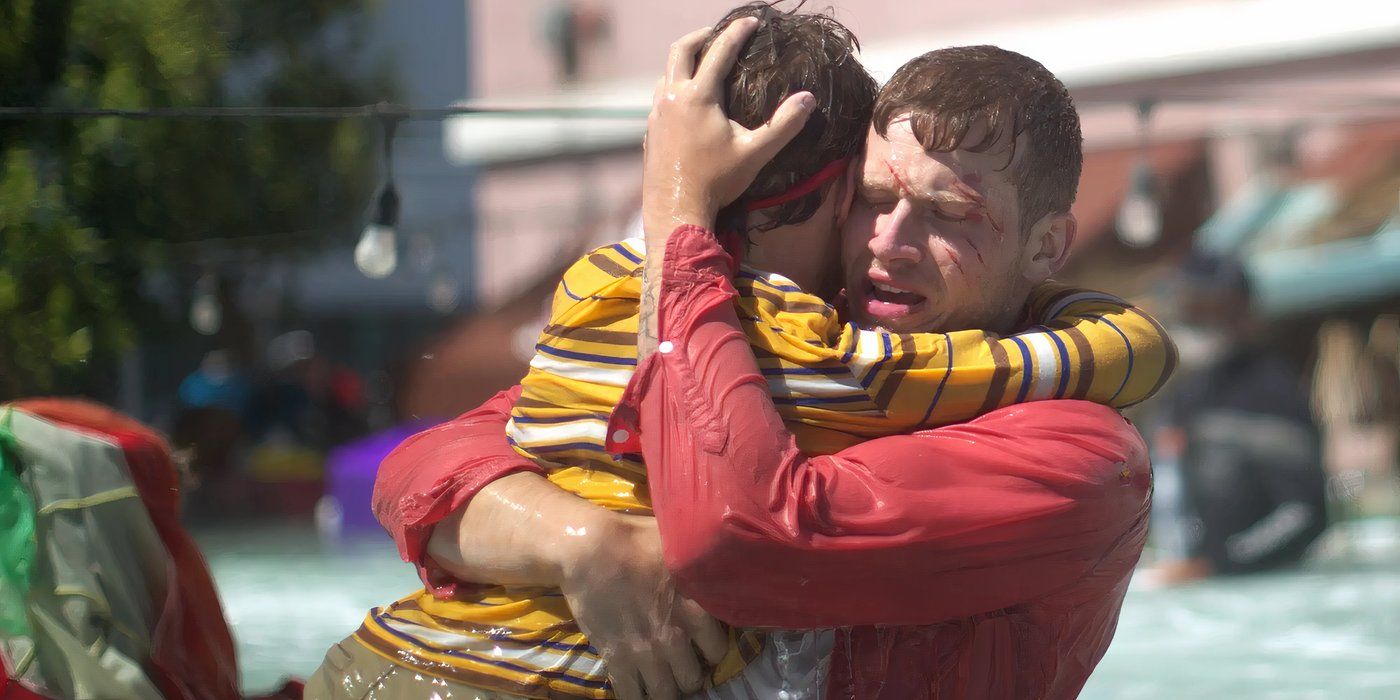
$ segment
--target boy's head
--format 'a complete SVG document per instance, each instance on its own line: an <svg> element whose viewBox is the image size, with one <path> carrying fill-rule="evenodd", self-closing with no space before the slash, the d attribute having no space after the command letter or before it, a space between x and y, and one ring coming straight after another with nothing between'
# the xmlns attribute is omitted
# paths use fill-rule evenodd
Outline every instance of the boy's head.
<svg viewBox="0 0 1400 700"><path fill-rule="evenodd" d="M817 107L801 133L764 167L742 197L720 213L719 228L746 233L805 223L821 210L830 187L820 186L801 196L759 209L765 201L781 200L795 188L831 172L827 167L860 154L876 97L877 85L855 58L859 43L847 28L827 15L798 13L801 3L787 11L759 1L734 8L715 24L713 34L702 51L732 22L745 17L757 17L761 23L740 55L726 82L726 111L731 119L747 128L756 128L767 121L786 97L804 90L815 95ZM748 216L757 209L761 215Z"/></svg>

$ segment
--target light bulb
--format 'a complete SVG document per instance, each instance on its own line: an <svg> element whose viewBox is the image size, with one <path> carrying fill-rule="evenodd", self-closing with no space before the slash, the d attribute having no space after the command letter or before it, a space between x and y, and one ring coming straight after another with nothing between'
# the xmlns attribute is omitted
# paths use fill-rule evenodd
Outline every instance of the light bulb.
<svg viewBox="0 0 1400 700"><path fill-rule="evenodd" d="M1160 240L1162 232L1162 212L1156 196L1156 190L1151 165L1144 161L1139 163L1135 168L1131 178L1131 186L1120 206L1115 219L1115 223L1119 239L1128 246L1140 248L1151 246Z"/></svg>
<svg viewBox="0 0 1400 700"><path fill-rule="evenodd" d="M219 331L222 321L222 312L217 295L217 279L212 275L205 274L196 282L194 296L191 303L190 312L190 323L194 330L204 335L213 335Z"/></svg>
<svg viewBox="0 0 1400 700"><path fill-rule="evenodd" d="M459 284L446 272L439 271L430 282L427 292L427 301L431 309L441 314L446 314L457 308L460 300Z"/></svg>
<svg viewBox="0 0 1400 700"><path fill-rule="evenodd" d="M1161 211L1153 195L1133 192L1124 199L1116 218L1116 226L1120 240L1132 247L1148 247L1157 242L1161 234Z"/></svg>
<svg viewBox="0 0 1400 700"><path fill-rule="evenodd" d="M396 232L393 227L376 223L371 223L365 227L363 233L354 250L354 258L356 266L365 276L375 279L385 278L394 272L397 266L397 251Z"/></svg>

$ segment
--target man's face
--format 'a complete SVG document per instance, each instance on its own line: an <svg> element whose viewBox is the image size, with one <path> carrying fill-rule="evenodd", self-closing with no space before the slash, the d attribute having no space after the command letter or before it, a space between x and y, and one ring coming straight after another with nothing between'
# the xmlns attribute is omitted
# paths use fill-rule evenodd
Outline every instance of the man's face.
<svg viewBox="0 0 1400 700"><path fill-rule="evenodd" d="M871 129L852 207L842 231L845 283L852 319L859 325L899 332L947 331L980 328L999 331L1017 319L1027 286L1021 272L1024 247L1015 186L1011 183L1006 148L993 148L981 154L959 149L948 153L925 152L911 131L907 118L899 117L889 126L887 140ZM969 143L980 134L970 134Z"/></svg>

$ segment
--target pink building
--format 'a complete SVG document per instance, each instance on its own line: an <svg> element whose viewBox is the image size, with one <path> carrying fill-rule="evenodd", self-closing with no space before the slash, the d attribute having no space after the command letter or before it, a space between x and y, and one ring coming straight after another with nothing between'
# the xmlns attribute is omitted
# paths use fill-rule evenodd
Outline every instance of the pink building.
<svg viewBox="0 0 1400 700"><path fill-rule="evenodd" d="M1273 172L1259 154L1286 150L1300 163L1325 162L1347 146L1352 124L1400 119L1400 5L1357 0L1334 0L1324 5L1304 0L1159 0L1147 2L1096 0L994 0L924 3L889 0L835 0L808 5L830 10L862 38L862 61L882 81L907 59L942 46L992 43L1039 59L1066 82L1078 100L1086 134L1086 167L1076 211L1083 221L1080 259L1126 261L1127 270L1188 248L1196 230L1215 210ZM477 296L484 311L510 306L520 324L521 351L528 350L540 300L521 301L521 293L549 288L543 281L589 245L624 237L637 207L640 142L652 85L673 39L722 15L733 1L645 2L638 0L483 0L469 4L472 104L631 109L635 118L548 119L459 118L447 125L443 140L450 160L479 166L475 236ZM1120 243L1115 219L1140 160L1138 105L1152 99L1150 161L1165 214L1155 242L1138 249ZM457 378L440 366L420 373L419 387L481 386L485 377ZM504 385L524 371L522 361L502 358L498 384ZM1144 277L1134 274L1094 281L1130 287ZM435 409L456 401L423 399Z"/></svg>

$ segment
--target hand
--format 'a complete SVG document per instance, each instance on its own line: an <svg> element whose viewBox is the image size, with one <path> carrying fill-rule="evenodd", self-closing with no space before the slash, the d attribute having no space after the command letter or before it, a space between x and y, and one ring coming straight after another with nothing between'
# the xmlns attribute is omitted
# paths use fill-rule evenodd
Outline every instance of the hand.
<svg viewBox="0 0 1400 700"><path fill-rule="evenodd" d="M643 221L649 244L663 241L677 225L688 223L710 227L719 209L739 197L765 165L802 129L816 102L810 92L798 92L781 103L768 123L750 131L729 119L723 109L725 80L740 51L759 24L756 18L737 19L713 42L697 70L696 55L712 31L709 27L688 34L671 46L666 72L655 92L644 149Z"/></svg>
<svg viewBox="0 0 1400 700"><path fill-rule="evenodd" d="M717 664L728 650L728 636L722 626L693 602L680 595L662 561L660 536L654 518L608 514L608 519L601 519L565 551L560 587L579 626L604 659L616 696L621 700L672 699L701 689L706 675L704 666ZM697 649L703 655L705 664L697 656Z"/></svg>

